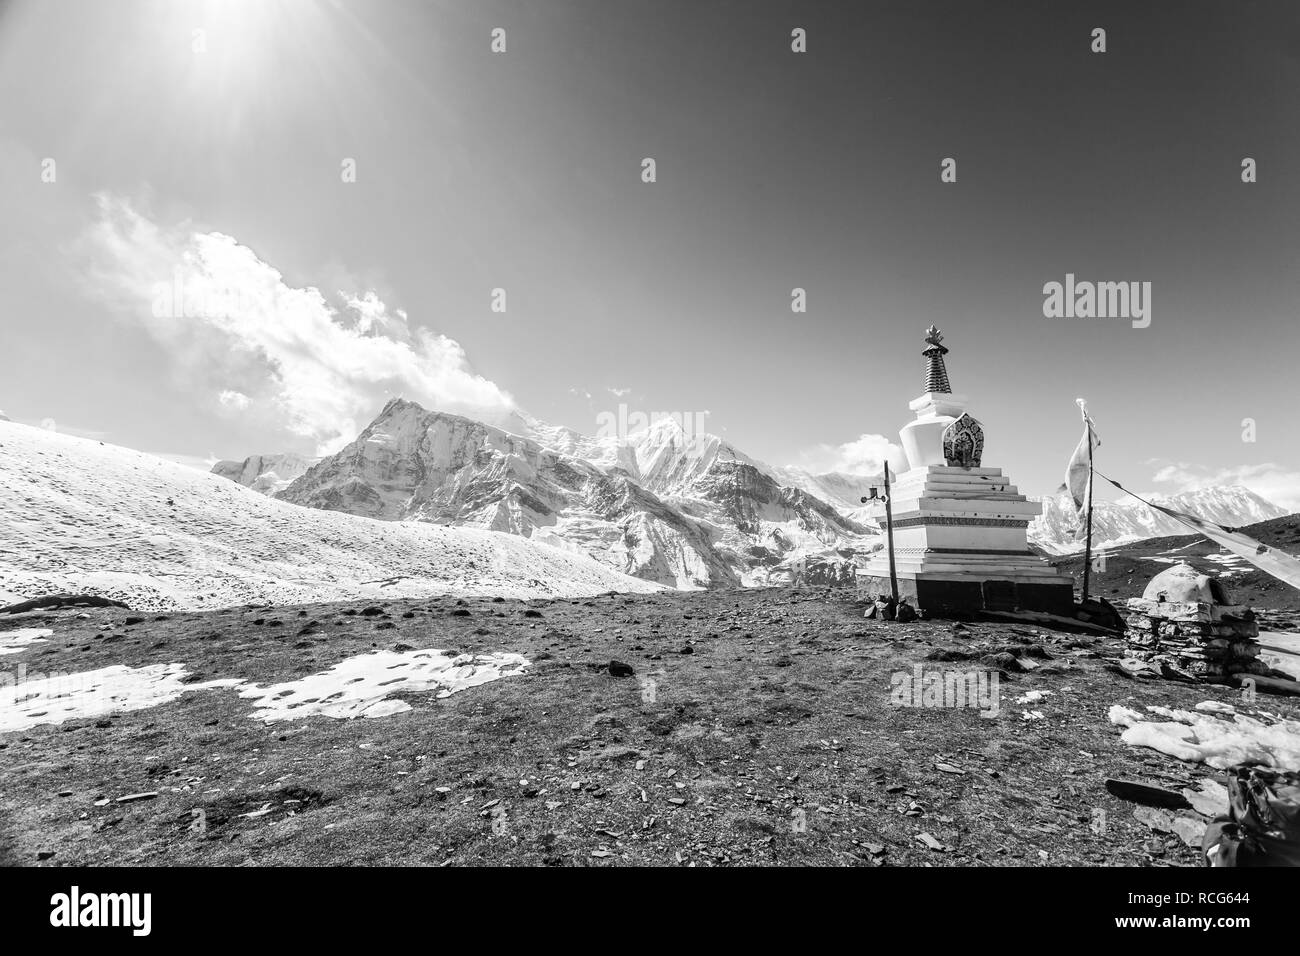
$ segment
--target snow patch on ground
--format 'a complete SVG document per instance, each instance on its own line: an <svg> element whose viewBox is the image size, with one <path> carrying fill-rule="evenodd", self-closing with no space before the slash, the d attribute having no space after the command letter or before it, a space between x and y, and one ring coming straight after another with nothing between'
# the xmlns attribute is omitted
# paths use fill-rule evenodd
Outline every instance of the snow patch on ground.
<svg viewBox="0 0 1300 956"><path fill-rule="evenodd" d="M384 651L361 655L344 660L327 671L298 680L262 687L251 686L240 691L240 697L256 700L254 716L268 723L317 715L343 719L382 717L412 709L406 702L390 698L395 693L436 690L439 698L504 677L521 673L531 663L520 654L508 653L453 656L439 650L417 650L401 653Z"/></svg>
<svg viewBox="0 0 1300 956"><path fill-rule="evenodd" d="M115 665L96 670L76 673L36 674L30 680L25 677L16 683L0 685L0 732L25 730L40 724L59 724L67 720L101 717L110 714L145 709L178 699L185 692L216 687L232 687L241 684L238 680L221 680L186 684L182 683L188 673L183 665L173 663L135 667Z"/></svg>
<svg viewBox="0 0 1300 956"><path fill-rule="evenodd" d="M1160 722L1122 705L1113 705L1107 714L1111 723L1125 728L1120 739L1130 746L1148 747L1185 761L1200 762L1217 769L1229 769L1238 765L1256 764L1289 771L1300 771L1300 722L1264 714L1254 717L1236 713L1220 716L1213 712L1195 712L1156 706L1146 708L1150 713L1167 719Z"/></svg>
<svg viewBox="0 0 1300 956"><path fill-rule="evenodd" d="M80 673L20 675L17 683L0 683L0 732L19 731L42 725L144 709L173 701L186 692L214 688L235 688L241 698L254 700L253 718L269 723L318 715L339 719L383 717L411 710L409 703L391 698L392 694L436 690L438 699L503 677L521 674L531 663L518 653L456 655L428 648L401 653L381 651L348 658L328 670L297 680L262 687L231 678L185 684L189 672L179 662L136 667L117 665Z"/></svg>
<svg viewBox="0 0 1300 956"><path fill-rule="evenodd" d="M21 653L30 644L43 642L54 633L49 628L23 628L4 632L0 632L0 655L4 655Z"/></svg>
<svg viewBox="0 0 1300 956"><path fill-rule="evenodd" d="M1227 578L1239 574L1243 571L1250 570L1251 565L1238 555L1213 553L1202 556L1203 560L1219 565L1224 569L1216 575L1221 578ZM1172 557L1156 556L1150 556L1145 559L1152 562L1172 565L1182 563L1185 559ZM1167 552L1164 554L1171 554L1174 552Z"/></svg>

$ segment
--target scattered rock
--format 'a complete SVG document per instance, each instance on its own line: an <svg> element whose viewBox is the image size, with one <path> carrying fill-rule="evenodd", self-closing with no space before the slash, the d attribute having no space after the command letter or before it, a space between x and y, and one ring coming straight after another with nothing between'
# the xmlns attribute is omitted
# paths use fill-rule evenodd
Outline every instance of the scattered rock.
<svg viewBox="0 0 1300 956"><path fill-rule="evenodd" d="M1192 807L1188 800L1180 793L1149 783L1108 777L1105 781L1106 790L1117 797L1149 806L1171 809L1184 809Z"/></svg>
<svg viewBox="0 0 1300 956"><path fill-rule="evenodd" d="M1228 813L1229 797L1226 787L1214 780L1203 780L1198 791L1190 788L1182 790L1183 795L1197 812L1211 818Z"/></svg>
<svg viewBox="0 0 1300 956"><path fill-rule="evenodd" d="M128 605L121 602L93 595L60 593L20 602L0 608L0 613L17 614L35 610L52 609L66 607L110 607L128 609Z"/></svg>
<svg viewBox="0 0 1300 956"><path fill-rule="evenodd" d="M1157 832L1168 833L1174 831L1174 818L1172 813L1168 811L1146 806L1140 806L1134 809L1134 817L1140 822Z"/></svg>
<svg viewBox="0 0 1300 956"><path fill-rule="evenodd" d="M116 802L122 804L154 799L159 796L159 792L141 792L125 795L117 798Z"/></svg>
<svg viewBox="0 0 1300 956"><path fill-rule="evenodd" d="M943 852L947 849L945 845L939 841L927 832L916 834L914 838L933 851Z"/></svg>
<svg viewBox="0 0 1300 956"><path fill-rule="evenodd" d="M1203 839L1207 826L1204 820L1191 816L1180 816L1174 819L1172 827L1174 833L1178 835L1186 845L1198 850L1201 848Z"/></svg>

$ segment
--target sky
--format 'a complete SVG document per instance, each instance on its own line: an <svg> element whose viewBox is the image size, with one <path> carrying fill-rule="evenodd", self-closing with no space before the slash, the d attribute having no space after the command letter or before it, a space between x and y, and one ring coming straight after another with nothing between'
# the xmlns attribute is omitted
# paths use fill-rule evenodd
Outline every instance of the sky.
<svg viewBox="0 0 1300 956"><path fill-rule="evenodd" d="M943 328L951 383L986 429L984 465L1002 468L1028 495L1054 493L1081 431L1075 398L1086 397L1102 440L1097 466L1130 487L1165 492L1236 482L1300 511L1300 427L1296 418L1300 236L1300 7L1293 3L892 3L375 0L365 2L0 0L0 290L0 407L9 417L193 462L281 451L328 453L350 440L393 395L485 419L514 410L593 434L602 412L706 413L706 428L771 465L873 471L923 388L925 327ZM1150 319L1045 316L1045 283L1150 282ZM792 289L805 290L806 312L792 312ZM791 50L794 29L806 31L806 53ZM1255 160L1256 182L1241 181L1245 157ZM1106 52L1093 52L1093 29L1105 29ZM956 182L942 181L943 160L955 159Z"/></svg>

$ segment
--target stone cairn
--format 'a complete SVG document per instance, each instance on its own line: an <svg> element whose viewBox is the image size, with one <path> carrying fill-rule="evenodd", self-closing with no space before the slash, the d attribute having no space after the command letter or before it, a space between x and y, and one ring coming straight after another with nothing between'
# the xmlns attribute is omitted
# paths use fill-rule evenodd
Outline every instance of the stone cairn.
<svg viewBox="0 0 1300 956"><path fill-rule="evenodd" d="M1157 575L1148 586L1142 598L1128 599L1126 649L1129 657L1202 680L1221 680L1240 673L1266 674L1269 668L1259 660L1258 623L1252 610L1248 606L1232 604L1226 590L1217 579L1200 574L1188 565L1178 564Z"/></svg>

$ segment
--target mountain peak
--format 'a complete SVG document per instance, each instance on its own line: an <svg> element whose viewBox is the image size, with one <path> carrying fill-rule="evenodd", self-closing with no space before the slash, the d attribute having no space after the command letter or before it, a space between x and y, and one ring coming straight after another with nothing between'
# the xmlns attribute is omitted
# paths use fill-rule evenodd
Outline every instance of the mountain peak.
<svg viewBox="0 0 1300 956"><path fill-rule="evenodd" d="M867 531L818 499L781 486L770 470L717 438L693 429L696 420L657 415L634 432L593 438L516 413L509 423L484 422L394 398L349 446L313 467L276 496L282 501L380 519L475 527L529 537L583 551L614 570L660 583L686 588L766 582L771 568L792 556L863 545Z"/></svg>
<svg viewBox="0 0 1300 956"><path fill-rule="evenodd" d="M1242 485L1226 485L1200 488L1171 494L1143 493L1141 497L1161 506L1190 513L1205 520L1227 527L1239 527L1286 515L1287 511ZM1117 500L1095 503L1093 514L1093 548L1100 549L1151 538L1184 535L1190 531L1178 521L1149 507L1134 497L1126 495ZM1048 551L1063 553L1082 550L1085 544L1078 532L1079 524L1073 503L1067 492L1040 499L1044 512L1030 523L1029 532L1031 541Z"/></svg>

